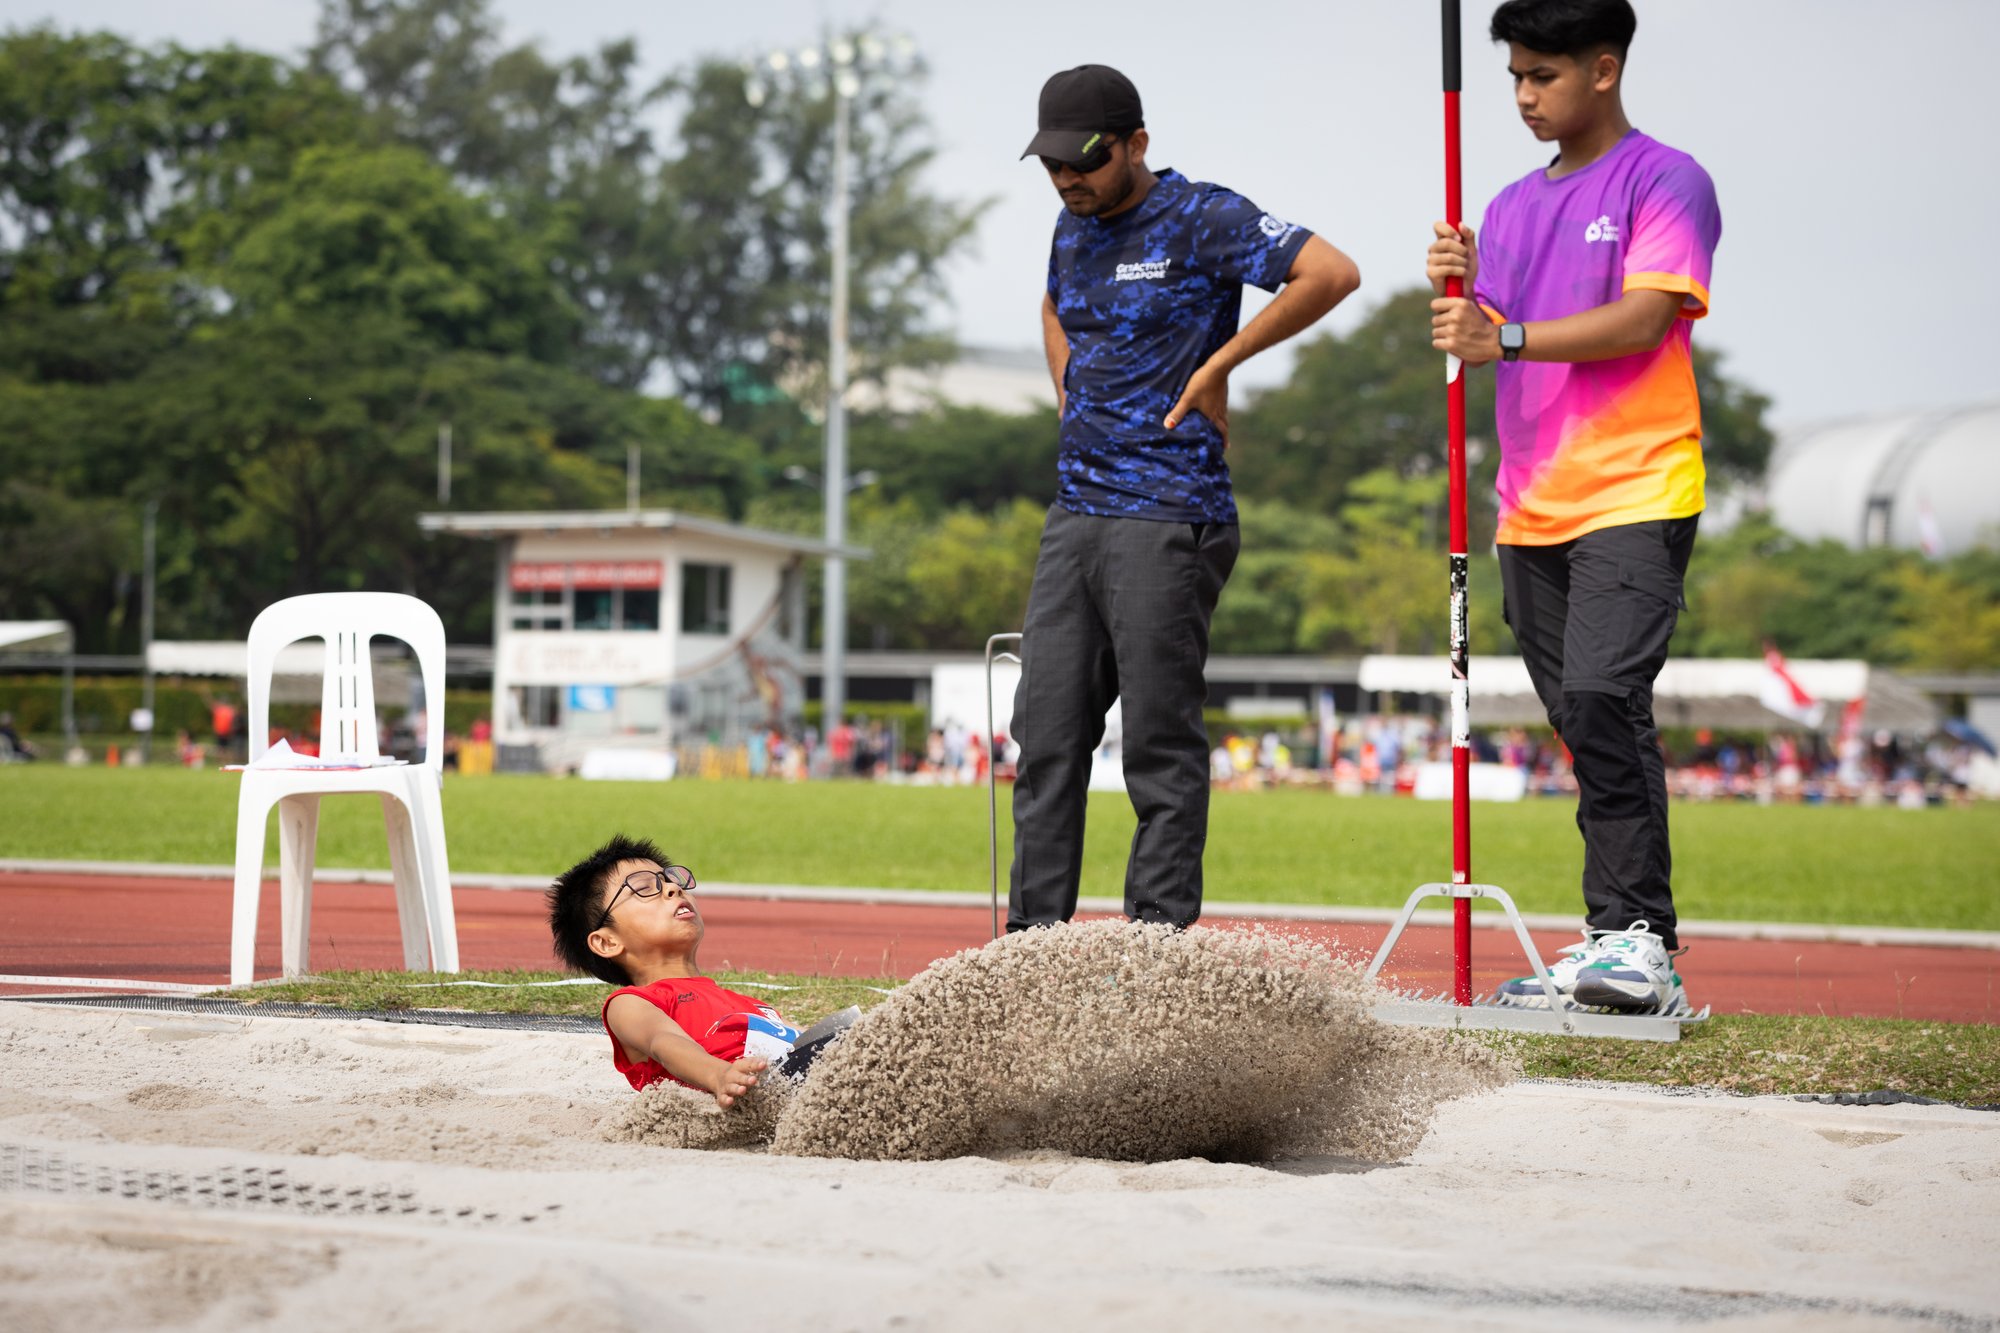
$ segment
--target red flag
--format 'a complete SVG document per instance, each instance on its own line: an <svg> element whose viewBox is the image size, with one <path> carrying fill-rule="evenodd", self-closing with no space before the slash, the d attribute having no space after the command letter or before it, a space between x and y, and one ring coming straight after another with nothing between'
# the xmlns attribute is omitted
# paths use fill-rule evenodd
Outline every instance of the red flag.
<svg viewBox="0 0 2000 1333"><path fill-rule="evenodd" d="M1865 699L1857 698L1850 701L1844 706L1838 736L1839 744L1844 747L1859 739L1861 734L1862 720L1865 709Z"/></svg>
<svg viewBox="0 0 2000 1333"><path fill-rule="evenodd" d="M1764 656L1765 666L1764 680L1760 690L1760 701L1765 708L1802 726L1817 729L1825 718L1826 706L1805 690L1790 672L1783 656L1773 644L1767 643Z"/></svg>

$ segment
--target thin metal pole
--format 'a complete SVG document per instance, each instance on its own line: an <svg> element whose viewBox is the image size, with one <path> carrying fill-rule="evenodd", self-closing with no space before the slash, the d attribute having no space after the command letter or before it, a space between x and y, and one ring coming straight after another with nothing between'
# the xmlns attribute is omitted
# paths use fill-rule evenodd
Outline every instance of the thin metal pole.
<svg viewBox="0 0 2000 1333"><path fill-rule="evenodd" d="M1453 790L1453 883L1470 884L1469 736L1468 507L1465 449L1466 418L1465 383L1462 361L1447 356L1449 515L1451 714ZM1462 218L1460 111L1461 65L1461 20L1458 0L1442 0L1446 222L1457 229ZM1463 1007L1471 1004L1471 900L1460 897L1453 902L1454 1002ZM1447 297L1465 296L1462 278L1446 280Z"/></svg>
<svg viewBox="0 0 2000 1333"><path fill-rule="evenodd" d="M448 504L450 499L452 456L452 425L448 422L440 423L438 439L438 463L437 494L440 504Z"/></svg>
<svg viewBox="0 0 2000 1333"><path fill-rule="evenodd" d="M155 497L145 505L143 530L142 637L144 658L142 707L146 714L149 727L141 734L140 753L142 765L150 761L150 742L156 723L153 713L155 700L154 677L150 652L154 637L155 617L156 550L156 531L159 502Z"/></svg>
<svg viewBox="0 0 2000 1333"><path fill-rule="evenodd" d="M640 448L638 442L630 442L627 447L627 506L629 511L636 512L640 507L641 485L641 471Z"/></svg>
<svg viewBox="0 0 2000 1333"><path fill-rule="evenodd" d="M63 672L63 688L62 717L65 739L65 763L76 762L75 752L78 748L74 703L75 644L74 629L66 624L65 629L66 639Z"/></svg>
<svg viewBox="0 0 2000 1333"><path fill-rule="evenodd" d="M998 939L1001 933L998 887L997 802L997 762L1000 752L996 742L997 735L993 686L993 668L996 661L1022 661L1018 653L995 653L996 646L1003 642L1012 642L1018 648L1023 642L1023 634L1014 632L990 635L986 644L985 676L986 688L986 723L985 744L988 755L989 835L989 864L992 911L992 937Z"/></svg>
<svg viewBox="0 0 2000 1333"><path fill-rule="evenodd" d="M828 397L824 468L826 560L823 615L822 734L828 736L843 718L845 702L846 596L844 556L848 483L847 472L845 398L848 376L850 95L835 82L834 158L831 209L832 260Z"/></svg>

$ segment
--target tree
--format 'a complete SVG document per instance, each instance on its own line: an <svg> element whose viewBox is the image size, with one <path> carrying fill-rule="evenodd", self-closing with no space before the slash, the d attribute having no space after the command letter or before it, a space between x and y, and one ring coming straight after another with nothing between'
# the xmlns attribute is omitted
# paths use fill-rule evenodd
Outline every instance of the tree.
<svg viewBox="0 0 2000 1333"><path fill-rule="evenodd" d="M1745 514L1731 530L1702 538L1687 577L1689 605L1677 643L1693 656L1755 656L1769 640L1789 655L1804 658L1856 658L1884 664L1942 665L1993 660L1984 609L1994 604L1994 587L1978 577L1984 563L1995 563L1990 553L1974 552L1946 566L1931 566L1913 552L1883 548L1853 549L1834 541L1805 542L1779 529L1765 513Z"/></svg>
<svg viewBox="0 0 2000 1333"><path fill-rule="evenodd" d="M986 512L1019 497L1046 506L1054 501L1058 483L1059 428L1053 408L1021 414L1004 414L981 408L942 405L935 410L902 418L883 412L853 419L850 451L855 469L876 472L887 494L909 497L932 512L964 505Z"/></svg>
<svg viewBox="0 0 2000 1333"><path fill-rule="evenodd" d="M117 629L127 615L136 615L137 515L122 503L93 498L74 498L62 489L16 476L0 481L0 596L0 619L62 619L78 631L78 651L100 650L107 646L103 634Z"/></svg>
<svg viewBox="0 0 2000 1333"><path fill-rule="evenodd" d="M1281 654L1299 650L1303 642L1299 628L1315 594L1308 576L1314 560L1337 548L1343 534L1338 521L1275 501L1239 499L1241 553L1219 600L1211 627L1211 651L1230 654Z"/></svg>
<svg viewBox="0 0 2000 1333"><path fill-rule="evenodd" d="M1727 532L1702 534L1687 574L1685 594L1689 607L1677 629L1674 648L1691 656L1758 656L1774 634L1784 634L1789 608L1808 599L1811 591L1802 573L1786 559L1799 545L1771 522L1766 514L1747 513ZM1801 646L1787 635L1779 644L1788 653L1802 654Z"/></svg>
<svg viewBox="0 0 2000 1333"><path fill-rule="evenodd" d="M1339 510L1356 478L1387 468L1408 477L1443 468L1446 430L1441 356L1429 346L1429 288L1393 294L1347 336L1324 334L1301 347L1289 382L1254 398L1232 426L1231 467L1241 494L1260 499L1278 499L1329 515ZM1474 371L1468 377L1468 441L1481 458L1470 493L1475 520L1475 546L1490 542L1494 524L1491 482L1498 464L1491 442L1493 410L1492 374Z"/></svg>
<svg viewBox="0 0 2000 1333"><path fill-rule="evenodd" d="M1912 561L1899 571L1898 627L1889 637L1890 644L1909 665L1947 671L1984 671L2000 667L2000 604L1989 590L1971 579L1956 576L1953 571Z"/></svg>
<svg viewBox="0 0 2000 1333"><path fill-rule="evenodd" d="M288 178L266 184L238 209L205 215L189 232L190 267L227 295L233 314L246 317L366 313L409 325L412 335L434 348L479 350L553 363L566 359L575 315L549 268L547 249L454 186L446 172L409 149L310 148L300 154Z"/></svg>
<svg viewBox="0 0 2000 1333"><path fill-rule="evenodd" d="M1435 535L1445 491L1442 473L1406 480L1384 467L1357 479L1351 489L1352 499L1341 511L1344 539L1340 550L1307 557L1305 581L1307 607L1299 626L1299 646L1323 650L1338 647L1388 653L1435 650L1444 602L1434 595L1442 580ZM1424 541L1427 528L1434 540Z"/></svg>
<svg viewBox="0 0 2000 1333"><path fill-rule="evenodd" d="M1015 631L1023 624L1044 517L1043 508L1019 499L986 515L963 509L945 516L910 560L909 577L916 590L919 621L932 645L976 649L993 633Z"/></svg>
<svg viewBox="0 0 2000 1333"><path fill-rule="evenodd" d="M661 165L660 201L679 223L660 257L673 259L672 280L661 288L652 335L657 353L685 393L730 415L738 409L731 382L777 386L800 403L824 401L831 257L828 209L833 161L833 96L828 90L781 84L757 109L750 108L742 68L710 60L672 79L667 87L682 110L679 154ZM851 142L851 376L855 381L880 380L892 367L932 365L950 354L952 341L934 322L945 301L944 266L969 241L980 205L962 205L929 194L922 182L935 153L913 93L916 77L867 81L853 103Z"/></svg>
<svg viewBox="0 0 2000 1333"><path fill-rule="evenodd" d="M177 380L148 378L199 335L216 313L184 267L187 229L203 213L234 208L246 194L284 176L301 144L350 137L358 125L340 91L271 57L233 50L141 49L105 33L64 37L46 29L0 35L0 470L7 492L0 504L0 545L10 577L0 581L0 614L57 614L71 622L83 651L130 648L136 623L137 513L170 470L141 444L137 422L152 402L181 388ZM170 533L163 542L162 570L180 559Z"/></svg>
<svg viewBox="0 0 2000 1333"><path fill-rule="evenodd" d="M751 107L740 65L697 60L649 89L634 84L637 48L628 40L564 62L550 61L532 46L504 47L488 0L324 0L312 64L353 91L380 132L423 151L490 196L525 228L559 237L554 263L584 321L577 331L585 365L606 382L633 389L664 370L684 395L740 425L759 425L753 401L776 392L803 404L824 401L833 102L826 91L781 86L759 107ZM894 366L933 364L951 345L935 321L944 303L943 265L969 240L977 210L928 193L922 179L934 155L909 78L871 83L854 102L851 249L855 378L877 378ZM671 108L680 121L671 152L653 143L647 117Z"/></svg>
<svg viewBox="0 0 2000 1333"><path fill-rule="evenodd" d="M877 649L977 650L992 634L1019 629L1024 615L1045 508L1028 500L1017 500L988 511L962 507L934 516L913 500L870 497L856 505L854 539L870 549L873 557L851 567L849 641Z"/></svg>
<svg viewBox="0 0 2000 1333"><path fill-rule="evenodd" d="M9 223L0 251L0 305L64 309L88 307L97 320L127 320L171 313L189 294L177 290L181 234L191 212L231 208L243 192L287 171L300 146L351 139L357 128L347 101L327 82L291 69L275 57L240 51L142 50L106 33L64 37L46 28L0 35L0 213Z"/></svg>
<svg viewBox="0 0 2000 1333"><path fill-rule="evenodd" d="M57 39L41 33L0 38L0 69L20 72L0 92L0 132L22 148L0 166L0 531L0 615L62 615L87 651L133 648L137 513L148 500L160 503L160 634L203 637L240 633L261 606L290 592L352 588L422 590L456 633L479 633L490 619L490 557L468 543L426 541L414 517L432 505L437 427L453 424L458 462L454 501L488 508L607 507L623 499L626 448L638 445L647 486L681 506L740 514L761 482L754 446L677 403L611 390L574 369L579 318L552 258L568 233L528 230L412 148L366 142L366 120L332 82L232 52L140 51L110 38Z"/></svg>
<svg viewBox="0 0 2000 1333"><path fill-rule="evenodd" d="M1769 397L1729 377L1722 371L1723 354L1705 347L1697 338L1693 348L1693 366L1701 412L1704 462L1711 481L1754 483L1763 479L1776 438L1763 418L1771 405Z"/></svg>

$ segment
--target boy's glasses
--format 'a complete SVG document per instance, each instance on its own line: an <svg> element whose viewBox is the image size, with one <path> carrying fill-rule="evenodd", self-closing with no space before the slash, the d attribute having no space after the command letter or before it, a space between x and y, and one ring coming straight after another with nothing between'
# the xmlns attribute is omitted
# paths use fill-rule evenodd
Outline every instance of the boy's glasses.
<svg viewBox="0 0 2000 1333"><path fill-rule="evenodd" d="M690 870L684 866L669 864L659 871L641 870L628 875L606 905L595 929L601 929L610 922L613 908L623 894L629 892L636 898L647 899L660 896L670 883L683 892L696 888L696 881Z"/></svg>
<svg viewBox="0 0 2000 1333"><path fill-rule="evenodd" d="M1078 161L1068 162L1049 156L1041 156L1040 160L1045 169L1052 175L1066 168L1081 175L1087 175L1101 168L1109 161L1111 145L1117 140L1110 138L1104 138Z"/></svg>

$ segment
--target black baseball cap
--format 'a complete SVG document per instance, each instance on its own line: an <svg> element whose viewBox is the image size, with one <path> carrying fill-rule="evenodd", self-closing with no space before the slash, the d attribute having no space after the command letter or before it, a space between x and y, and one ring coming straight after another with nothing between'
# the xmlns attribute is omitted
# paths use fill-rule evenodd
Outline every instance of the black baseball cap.
<svg viewBox="0 0 2000 1333"><path fill-rule="evenodd" d="M1056 74L1047 81L1041 91L1038 112L1038 131L1021 156L1039 155L1065 162L1081 161L1105 134L1121 135L1145 126L1139 91L1125 75L1107 65L1086 64Z"/></svg>

